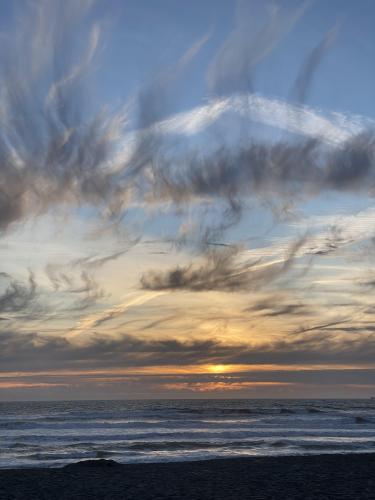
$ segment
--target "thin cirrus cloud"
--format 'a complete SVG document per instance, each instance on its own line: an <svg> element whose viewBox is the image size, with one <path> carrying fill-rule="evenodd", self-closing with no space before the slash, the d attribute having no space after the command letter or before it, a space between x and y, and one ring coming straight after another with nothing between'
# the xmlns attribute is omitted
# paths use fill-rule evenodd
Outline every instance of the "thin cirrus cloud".
<svg viewBox="0 0 375 500"><path fill-rule="evenodd" d="M187 137L203 132L209 127L222 120L229 115L233 115L303 136L319 139L331 146L338 146L353 136L362 132L374 125L373 120L365 117L339 113L323 112L306 105L290 103L279 99L267 97L257 93L253 94L248 93L214 99L209 104L178 114L158 123L156 127L163 133L176 135L180 134Z"/></svg>
<svg viewBox="0 0 375 500"><path fill-rule="evenodd" d="M236 291L258 289L288 272L297 253L304 243L305 238L301 238L290 247L284 259L260 267L256 261L243 261L237 260L241 249L234 247L229 247L219 250L208 251L205 255L203 263L197 265L191 264L166 271L151 271L141 276L141 287L146 290L179 290L202 291L216 290L223 291Z"/></svg>

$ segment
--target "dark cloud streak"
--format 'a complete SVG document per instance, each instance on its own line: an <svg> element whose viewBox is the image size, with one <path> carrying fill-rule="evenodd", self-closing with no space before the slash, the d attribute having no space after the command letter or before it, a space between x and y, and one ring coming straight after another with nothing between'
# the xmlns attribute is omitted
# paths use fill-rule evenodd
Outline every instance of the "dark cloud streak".
<svg viewBox="0 0 375 500"><path fill-rule="evenodd" d="M34 274L30 271L27 286L13 279L5 273L0 273L2 274L1 278L6 281L5 286L5 291L0 296L0 313L9 313L26 312L33 303L36 297L37 287Z"/></svg>
<svg viewBox="0 0 375 500"><path fill-rule="evenodd" d="M209 250L204 254L204 263L177 267L165 272L161 271L152 271L142 275L140 282L143 289L150 290L187 290L196 292L213 290L220 291L243 291L262 287L286 274L290 269L298 251L305 242L305 238L301 238L291 246L283 262L272 263L261 265L260 261L248 260L243 261L239 259L241 252L240 247L228 247L221 250Z"/></svg>
<svg viewBox="0 0 375 500"><path fill-rule="evenodd" d="M124 334L114 337L95 335L84 344L75 344L60 336L46 336L34 333L17 334L12 331L2 331L0 335L0 365L2 371L38 371L46 369L94 369L127 368L147 366L218 364L248 364L255 365L262 364L295 365L306 364L310 365L329 364L372 364L374 359L374 333L370 332L360 338L355 332L340 339L330 332L315 332L310 335L298 336L284 340L255 343L230 343L215 339L199 340L181 340L174 338L146 339Z"/></svg>
<svg viewBox="0 0 375 500"><path fill-rule="evenodd" d="M307 58L300 71L295 83L295 91L298 102L305 102L311 85L312 79L315 74L320 63L337 36L339 27L337 23L330 31L329 30L320 42L316 45Z"/></svg>

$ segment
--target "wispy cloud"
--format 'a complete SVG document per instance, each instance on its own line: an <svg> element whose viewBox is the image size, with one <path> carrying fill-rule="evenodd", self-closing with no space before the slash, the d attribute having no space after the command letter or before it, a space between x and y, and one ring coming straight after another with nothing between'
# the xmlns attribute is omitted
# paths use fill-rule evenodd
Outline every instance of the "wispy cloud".
<svg viewBox="0 0 375 500"><path fill-rule="evenodd" d="M106 322L114 319L124 314L128 310L134 307L140 306L153 299L165 293L166 292L149 292L128 294L130 295L119 304L98 313L94 313L80 320L76 325L69 333L68 338L74 338L85 332L90 333L94 332L96 327Z"/></svg>
<svg viewBox="0 0 375 500"><path fill-rule="evenodd" d="M35 279L34 274L30 271L27 286L21 283L5 273L1 273L0 279L3 284L5 289L0 296L0 313L26 312L36 298L37 285Z"/></svg>
<svg viewBox="0 0 375 500"><path fill-rule="evenodd" d="M226 94L246 90L251 87L255 69L277 46L282 39L289 33L298 20L304 13L309 5L310 1L305 1L295 9L287 9L274 4L268 5L253 17L245 7L245 3L238 3L235 18L235 28L229 34L208 68L207 75L208 89L216 94Z"/></svg>
<svg viewBox="0 0 375 500"><path fill-rule="evenodd" d="M294 258L299 249L304 243L305 239L301 238L290 247L284 260L262 266L257 261L239 260L240 248L234 247L225 247L220 250L211 250L205 253L203 264L189 265L175 268L166 272L160 271L151 271L141 277L141 287L147 290L179 290L202 291L214 290L223 291L239 291L260 288L283 275L290 269Z"/></svg>
<svg viewBox="0 0 375 500"><path fill-rule="evenodd" d="M319 139L331 146L338 146L356 134L364 131L367 127L374 126L374 122L370 119L362 116L352 115L335 112L324 112L306 105L292 103L279 99L267 97L257 93L245 93L214 99L207 104L173 116L157 124L159 131L167 134L190 136L203 132L209 127L229 116L237 116L246 119L250 122L261 123L303 136ZM131 135L127 140L131 141Z"/></svg>
<svg viewBox="0 0 375 500"><path fill-rule="evenodd" d="M295 90L298 101L305 102L311 83L311 81L322 59L338 35L339 27L338 22L332 29L328 31L320 42L313 48L300 71L295 83Z"/></svg>

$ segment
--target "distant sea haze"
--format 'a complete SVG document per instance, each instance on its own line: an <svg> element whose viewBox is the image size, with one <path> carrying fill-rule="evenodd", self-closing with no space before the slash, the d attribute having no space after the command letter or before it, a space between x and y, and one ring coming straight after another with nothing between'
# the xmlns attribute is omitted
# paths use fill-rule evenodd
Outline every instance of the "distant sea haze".
<svg viewBox="0 0 375 500"><path fill-rule="evenodd" d="M69 463L85 459L110 458L122 463L196 460L214 458L245 456L287 455L354 452L359 453L375 451L375 399L367 400L193 400L112 401L28 402L0 402L0 467L59 467Z"/></svg>

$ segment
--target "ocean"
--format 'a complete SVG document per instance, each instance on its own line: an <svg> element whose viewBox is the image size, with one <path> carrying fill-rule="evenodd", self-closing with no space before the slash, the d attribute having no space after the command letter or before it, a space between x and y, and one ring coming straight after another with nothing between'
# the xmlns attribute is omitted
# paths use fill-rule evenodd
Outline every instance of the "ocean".
<svg viewBox="0 0 375 500"><path fill-rule="evenodd" d="M375 451L375 399L367 400L178 400L100 401L25 402L0 402L0 467L59 467L69 463L85 459L110 458L122 463L196 460L245 456L298 455L329 453L359 453Z"/></svg>

